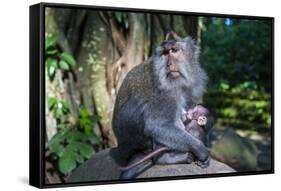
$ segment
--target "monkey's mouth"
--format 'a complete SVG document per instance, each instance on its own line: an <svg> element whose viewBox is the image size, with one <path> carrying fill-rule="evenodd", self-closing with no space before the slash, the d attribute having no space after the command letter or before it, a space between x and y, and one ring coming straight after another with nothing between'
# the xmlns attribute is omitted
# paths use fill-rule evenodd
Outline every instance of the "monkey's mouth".
<svg viewBox="0 0 281 191"><path fill-rule="evenodd" d="M176 78L180 76L180 72L176 70L172 71L170 71L168 72L168 76L170 76L174 78Z"/></svg>

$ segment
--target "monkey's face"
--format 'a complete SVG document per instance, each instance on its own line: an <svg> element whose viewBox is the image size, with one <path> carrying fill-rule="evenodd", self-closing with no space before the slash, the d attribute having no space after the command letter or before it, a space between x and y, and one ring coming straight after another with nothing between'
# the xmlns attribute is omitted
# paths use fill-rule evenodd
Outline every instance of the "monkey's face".
<svg viewBox="0 0 281 191"><path fill-rule="evenodd" d="M161 55L161 59L162 59L166 66L166 69L167 77L176 78L180 77L181 73L179 65L179 59L182 55L182 50L181 50L179 45L177 43L175 44L167 44L167 45L163 47L163 51Z"/></svg>
<svg viewBox="0 0 281 191"><path fill-rule="evenodd" d="M197 46L194 45L194 42L189 39L188 40L182 39L184 40L174 40L164 41L156 50L155 54L153 58L153 62L155 66L155 71L156 75L160 81L161 84L167 88L178 86L186 86L191 87L194 83L194 79L197 77L194 77L196 70L199 66L196 59L195 61L193 58L197 59Z"/></svg>
<svg viewBox="0 0 281 191"><path fill-rule="evenodd" d="M186 54L184 46L184 42L172 40L173 41L166 41L161 44L160 52L159 57L160 63L165 71L166 75L167 78L176 79L182 77L184 77L187 63L187 58L185 54Z"/></svg>
<svg viewBox="0 0 281 191"><path fill-rule="evenodd" d="M209 113L208 109L207 109L204 107L200 105L198 105L193 108L194 109L189 109L187 112L187 118L191 120L196 120L198 125L202 127L203 127L207 124Z"/></svg>

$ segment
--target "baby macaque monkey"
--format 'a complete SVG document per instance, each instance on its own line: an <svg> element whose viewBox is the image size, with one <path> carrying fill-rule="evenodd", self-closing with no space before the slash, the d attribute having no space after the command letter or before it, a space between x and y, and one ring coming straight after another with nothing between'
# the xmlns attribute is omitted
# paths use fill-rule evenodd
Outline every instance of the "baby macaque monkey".
<svg viewBox="0 0 281 191"><path fill-rule="evenodd" d="M133 168L152 158L153 158L154 163L159 164L189 164L195 161L195 163L203 168L207 167L209 164L209 160L207 160L203 163L197 160L191 152L183 153L177 152L157 143L154 143L154 150L150 153L145 156L140 157L136 157L135 159L131 161L129 165L121 168L124 171L129 171ZM206 142L207 134L214 124L214 117L208 109L201 105L196 105L193 109L189 109L186 113L186 111L183 112L182 123L182 128L196 138L205 144ZM128 174L132 174L132 172L128 172Z"/></svg>
<svg viewBox="0 0 281 191"><path fill-rule="evenodd" d="M190 109L186 112L182 112L184 113L182 119L184 125L184 129L193 136L205 144L207 139L207 135L210 129L213 127L214 123L214 118L210 111L208 109L201 105L197 105L192 109ZM201 166L203 168L207 167L209 164L209 160L203 163L200 162L195 159L193 154L189 152L185 153L181 153L172 151L171 150L168 152L163 154L156 158L156 163L159 164L174 164L187 163L189 164L195 161L197 165ZM161 146L157 144L155 150L156 152L158 148L161 148Z"/></svg>

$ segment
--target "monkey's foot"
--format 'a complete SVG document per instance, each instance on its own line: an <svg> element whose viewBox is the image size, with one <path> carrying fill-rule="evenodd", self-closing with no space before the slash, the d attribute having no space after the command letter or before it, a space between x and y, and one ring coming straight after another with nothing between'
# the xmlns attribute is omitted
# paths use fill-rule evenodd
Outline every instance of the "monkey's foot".
<svg viewBox="0 0 281 191"><path fill-rule="evenodd" d="M201 168L205 168L209 166L210 164L210 157L208 157L207 160L203 161L203 162L198 160L194 162L196 163L195 164L201 167Z"/></svg>
<svg viewBox="0 0 281 191"><path fill-rule="evenodd" d="M136 174L136 171L134 170L127 170L129 171L122 172L120 176L120 179L126 180L127 179L133 179Z"/></svg>

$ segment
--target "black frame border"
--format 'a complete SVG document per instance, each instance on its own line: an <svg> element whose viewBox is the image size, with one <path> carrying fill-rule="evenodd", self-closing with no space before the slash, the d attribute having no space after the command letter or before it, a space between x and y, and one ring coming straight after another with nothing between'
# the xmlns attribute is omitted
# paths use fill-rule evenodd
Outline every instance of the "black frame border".
<svg viewBox="0 0 281 191"><path fill-rule="evenodd" d="M29 184L36 187L41 188L67 187L72 186L101 185L106 184L129 183L172 180L221 177L252 175L274 174L274 144L275 140L274 133L274 74L274 17L239 15L212 13L203 13L179 11L134 8L114 7L87 5L51 3L40 3L30 6L29 11L29 22L30 62L30 75L29 79L30 89L29 104L30 102L29 121L30 125L29 132ZM164 14L183 15L196 16L230 18L239 19L262 20L271 22L271 43L272 59L271 70L272 74L271 83L272 88L271 101L271 121L272 125L271 130L271 170L251 171L228 173L221 173L201 175L192 175L168 177L147 178L128 180L116 180L75 182L71 183L49 184L45 184L45 111L45 61L44 63L45 54L44 50L45 44L45 7L56 8L63 8L95 10L132 12L156 14Z"/></svg>

